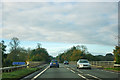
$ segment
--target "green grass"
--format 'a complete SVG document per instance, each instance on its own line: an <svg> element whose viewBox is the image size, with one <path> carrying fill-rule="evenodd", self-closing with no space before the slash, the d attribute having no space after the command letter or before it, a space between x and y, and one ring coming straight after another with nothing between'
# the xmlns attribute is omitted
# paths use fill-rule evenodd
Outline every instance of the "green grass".
<svg viewBox="0 0 120 80"><path fill-rule="evenodd" d="M104 69L109 70L120 71L120 68L106 68Z"/></svg>
<svg viewBox="0 0 120 80"><path fill-rule="evenodd" d="M37 68L25 68L23 69L18 70L11 72L6 73L8 72L5 73L2 73L2 78L20 78L35 71L39 69Z"/></svg>

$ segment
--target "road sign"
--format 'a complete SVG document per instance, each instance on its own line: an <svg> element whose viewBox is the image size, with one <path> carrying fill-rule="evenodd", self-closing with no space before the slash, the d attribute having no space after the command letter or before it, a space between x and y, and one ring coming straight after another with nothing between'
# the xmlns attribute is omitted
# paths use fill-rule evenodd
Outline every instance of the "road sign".
<svg viewBox="0 0 120 80"><path fill-rule="evenodd" d="M25 65L25 62L13 62L12 65Z"/></svg>

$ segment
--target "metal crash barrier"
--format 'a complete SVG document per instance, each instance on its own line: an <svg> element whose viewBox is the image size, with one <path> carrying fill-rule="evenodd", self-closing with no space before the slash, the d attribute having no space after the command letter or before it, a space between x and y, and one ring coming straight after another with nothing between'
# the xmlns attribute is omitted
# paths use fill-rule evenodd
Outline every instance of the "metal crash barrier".
<svg viewBox="0 0 120 80"><path fill-rule="evenodd" d="M28 66L26 65L22 65L20 66L8 67L0 68L1 71L4 72L10 72L20 69L26 68Z"/></svg>

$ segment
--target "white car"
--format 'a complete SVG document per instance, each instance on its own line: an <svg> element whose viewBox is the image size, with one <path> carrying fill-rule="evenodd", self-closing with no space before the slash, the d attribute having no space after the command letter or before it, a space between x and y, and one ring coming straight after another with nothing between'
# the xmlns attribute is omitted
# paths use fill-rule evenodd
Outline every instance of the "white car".
<svg viewBox="0 0 120 80"><path fill-rule="evenodd" d="M79 59L77 62L77 68L86 68L91 69L91 65L88 61L87 59Z"/></svg>

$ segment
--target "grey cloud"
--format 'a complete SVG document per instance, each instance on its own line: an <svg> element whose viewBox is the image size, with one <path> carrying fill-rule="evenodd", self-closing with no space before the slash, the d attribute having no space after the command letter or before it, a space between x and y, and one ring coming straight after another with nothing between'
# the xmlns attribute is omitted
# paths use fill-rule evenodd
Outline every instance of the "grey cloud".
<svg viewBox="0 0 120 80"><path fill-rule="evenodd" d="M72 4L74 3L67 3L61 4L63 3L8 3L6 4L5 2L3 11L4 15L3 24L4 22L3 33L3 37L6 38L10 39L12 37L17 36L21 39L26 40L37 40L44 41L59 42L78 43L86 43L99 44L114 45L117 43L116 42L112 36L112 35L117 33L117 9L117 3L78 3Z"/></svg>

